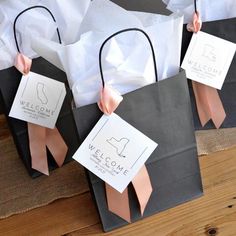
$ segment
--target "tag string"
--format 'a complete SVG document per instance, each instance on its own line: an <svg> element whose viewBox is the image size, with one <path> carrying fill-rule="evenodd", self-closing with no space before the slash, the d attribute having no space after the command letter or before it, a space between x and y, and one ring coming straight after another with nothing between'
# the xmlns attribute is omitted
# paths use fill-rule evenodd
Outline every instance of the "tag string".
<svg viewBox="0 0 236 236"><path fill-rule="evenodd" d="M20 50L16 34L16 24L18 19L21 15L27 11L37 8L40 8L46 10L50 15L55 23L56 23L55 17L54 16L50 10L44 6L33 6L28 8L27 8L18 14L15 19L13 25L14 38L16 46L18 52L20 53ZM58 27L56 29L59 43L61 44L61 38Z"/></svg>
<svg viewBox="0 0 236 236"><path fill-rule="evenodd" d="M102 52L104 47L107 42L108 41L113 37L119 34L124 33L130 31L137 31L142 33L147 39L149 43L151 48L153 61L154 67L155 76L156 82L158 82L158 78L157 69L156 61L155 57L154 48L151 41L150 37L147 34L147 33L140 29L136 28L126 28L128 29L121 30L113 34L106 39L102 44L100 48L99 55L99 64L100 72L102 83L103 89L105 85L104 79L102 65Z"/></svg>

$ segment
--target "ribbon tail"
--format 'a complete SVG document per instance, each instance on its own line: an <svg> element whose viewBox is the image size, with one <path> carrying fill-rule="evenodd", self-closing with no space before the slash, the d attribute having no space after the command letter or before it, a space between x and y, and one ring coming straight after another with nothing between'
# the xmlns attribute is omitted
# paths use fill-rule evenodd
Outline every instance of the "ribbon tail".
<svg viewBox="0 0 236 236"><path fill-rule="evenodd" d="M46 145L51 153L57 164L60 168L63 164L68 150L68 148L64 140L59 132L57 128L52 129L46 128Z"/></svg>
<svg viewBox="0 0 236 236"><path fill-rule="evenodd" d="M48 165L46 147L45 143L46 137L46 128L40 126L35 124L29 123L27 123L28 127L29 144L32 163L32 165L31 163L32 168L46 175L49 175Z"/></svg>
<svg viewBox="0 0 236 236"><path fill-rule="evenodd" d="M130 211L128 194L128 190L127 188L121 193L116 190L109 185L107 184L105 184L106 194L107 198L108 210L117 215L128 222L131 223L131 215Z"/></svg>
<svg viewBox="0 0 236 236"><path fill-rule="evenodd" d="M205 89L206 89L204 85L200 83L193 81L192 80L192 85L195 98L197 108L199 119L201 123L202 127L211 119L211 115L210 114L207 96Z"/></svg>
<svg viewBox="0 0 236 236"><path fill-rule="evenodd" d="M144 165L137 174L132 181L139 203L142 216L144 212L151 195L153 190L148 172L145 165Z"/></svg>
<svg viewBox="0 0 236 236"><path fill-rule="evenodd" d="M216 89L212 87L193 81L192 80L192 84L196 102L199 118L202 126L204 126L211 118L217 130L220 127L224 120L226 116L226 114L222 103L218 93Z"/></svg>
<svg viewBox="0 0 236 236"><path fill-rule="evenodd" d="M211 117L212 120L214 124L217 129L220 128L220 127L224 121L226 117L226 114L221 100L219 96L218 91L214 88L207 86L206 85L207 89L207 94L209 106Z"/></svg>

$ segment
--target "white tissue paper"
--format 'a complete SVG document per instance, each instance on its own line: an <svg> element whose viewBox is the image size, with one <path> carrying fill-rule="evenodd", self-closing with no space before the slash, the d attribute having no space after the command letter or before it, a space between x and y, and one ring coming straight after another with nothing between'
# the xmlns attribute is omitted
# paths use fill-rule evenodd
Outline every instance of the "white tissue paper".
<svg viewBox="0 0 236 236"><path fill-rule="evenodd" d="M49 40L39 38L32 40L32 47L37 53L55 65L64 70L67 74L69 83L73 93L76 106L78 107L97 102L99 98L99 92L101 88L101 80L99 68L99 50L103 41L112 34L120 30L134 27L142 29L149 35L154 47L157 61L158 75L159 80L169 77L178 73L179 69L180 57L182 34L183 18L177 15L169 16L165 16L148 13L134 12L127 11L112 2L105 0L94 0L91 3L80 27L80 40L73 44L64 46ZM123 94L154 82L154 68L151 54L151 50L147 40L140 32L126 32L110 40L104 48L102 60L103 70L105 82Z"/></svg>
<svg viewBox="0 0 236 236"><path fill-rule="evenodd" d="M14 65L14 61L17 51L14 39L13 30L13 24L16 17L20 12L31 6L40 5L47 7L53 14L57 22L56 25L50 15L46 10L38 8L30 10L22 14L17 20L16 27L17 37L20 49L24 54L31 58L37 57L37 55L31 48L31 39L39 36L45 38L52 39L58 42L58 39L56 33L56 27L60 28L59 29L62 41L67 44L72 43L78 40L79 27L90 3L90 0L80 0L79 2L75 0L33 0L29 1L23 0L2 0L0 3L0 69L4 69Z"/></svg>
<svg viewBox="0 0 236 236"><path fill-rule="evenodd" d="M198 0L197 2L197 6L199 13L200 11L201 17L203 22L218 20L231 18L236 17L236 1L234 0ZM164 3L167 4L167 9L168 9L173 12L178 12L182 14L184 14L184 23L187 23L191 21L194 10L194 0L163 0Z"/></svg>
<svg viewBox="0 0 236 236"><path fill-rule="evenodd" d="M161 0L168 6L166 7L170 10L175 10L182 9L192 4L194 0Z"/></svg>

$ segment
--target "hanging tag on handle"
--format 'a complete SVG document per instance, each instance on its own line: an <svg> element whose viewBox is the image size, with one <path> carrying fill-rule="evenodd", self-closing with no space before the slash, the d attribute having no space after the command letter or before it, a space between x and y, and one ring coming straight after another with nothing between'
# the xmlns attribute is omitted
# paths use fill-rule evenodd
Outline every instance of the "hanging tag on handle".
<svg viewBox="0 0 236 236"><path fill-rule="evenodd" d="M15 41L18 52L15 62L15 66L23 75L11 108L9 115L10 116L27 122L29 142L29 146L31 157L31 164L32 168L46 175L49 175L49 171L48 167L46 146L47 147L59 167L63 164L68 150L67 146L55 125L60 111L66 95L66 91L64 83L54 80L42 75L30 71L32 64L32 60L21 53L16 35L16 23L18 18L25 12L32 9L39 8L45 9L51 16L54 22L56 22L54 17L50 11L45 6L33 6L19 13L14 22L13 27ZM57 27L57 32L59 41L61 44L61 40L59 32Z"/></svg>

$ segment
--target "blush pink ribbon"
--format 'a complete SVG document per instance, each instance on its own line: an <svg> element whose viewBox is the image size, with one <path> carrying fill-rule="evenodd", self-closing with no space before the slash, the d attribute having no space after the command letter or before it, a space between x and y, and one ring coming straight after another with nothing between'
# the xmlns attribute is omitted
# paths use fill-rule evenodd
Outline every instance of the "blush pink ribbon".
<svg viewBox="0 0 236 236"><path fill-rule="evenodd" d="M100 109L104 114L108 115L112 114L112 112L116 110L120 103L123 99L123 97L116 91L110 87L105 84L100 93L100 100L98 103L98 105Z"/></svg>
<svg viewBox="0 0 236 236"><path fill-rule="evenodd" d="M192 22L188 23L187 25L187 29L189 32L193 32L196 33L201 30L202 25L202 21L200 15L200 14L198 11L193 14L193 18Z"/></svg>
<svg viewBox="0 0 236 236"><path fill-rule="evenodd" d="M18 53L15 60L15 67L24 75L28 74L30 70L32 64L32 60L24 55L20 53Z"/></svg>
<svg viewBox="0 0 236 236"><path fill-rule="evenodd" d="M129 202L128 191L128 187L121 193L116 190L109 185L105 183L105 187L108 207L109 211L117 215L128 222L131 222L131 216ZM153 191L149 175L145 165L144 164L132 181L137 197L140 207L141 214L143 215L144 211L146 207L152 192ZM116 91L109 87L105 85L100 94L100 100L97 104L102 112L109 115L113 113L123 99Z"/></svg>
<svg viewBox="0 0 236 236"><path fill-rule="evenodd" d="M226 114L222 103L217 90L215 88L193 81L192 82L192 83L198 114L201 124L203 127L210 120L212 120L214 124L217 129L221 126L226 116ZM187 24L187 29L188 31L196 33L200 31L202 26L202 23L199 12L197 12L199 11L195 12L193 16L193 20L191 23Z"/></svg>
<svg viewBox="0 0 236 236"><path fill-rule="evenodd" d="M46 128L32 123L27 123L29 140L29 144L31 157L31 163L32 168L46 175L49 175L48 163L47 158L47 151L46 147L48 148L56 162L59 167L63 165L68 149L66 144L61 135L56 127L53 129ZM20 53L18 53L15 62L15 67L24 75L28 74L30 70L32 64L32 60Z"/></svg>
<svg viewBox="0 0 236 236"><path fill-rule="evenodd" d="M217 129L220 127L224 120L226 116L226 114L222 103L218 93L216 89L212 87L193 81L192 80L192 84L196 102L199 118L202 126L206 126L204 125L211 119Z"/></svg>

